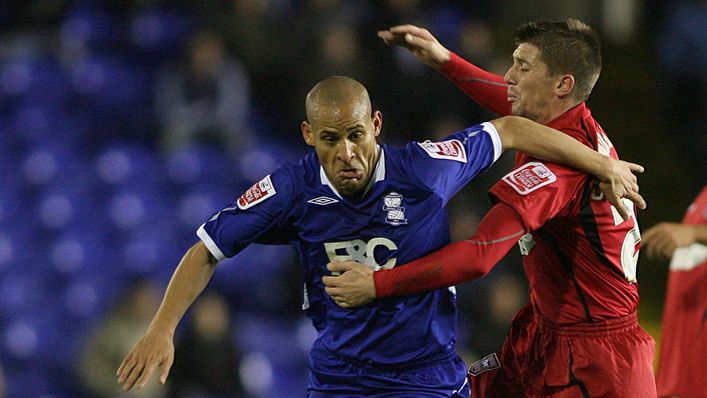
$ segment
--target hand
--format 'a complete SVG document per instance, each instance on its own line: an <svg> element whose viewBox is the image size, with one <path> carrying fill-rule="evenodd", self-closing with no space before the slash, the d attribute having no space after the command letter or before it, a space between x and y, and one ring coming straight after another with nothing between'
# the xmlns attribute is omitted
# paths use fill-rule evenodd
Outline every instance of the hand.
<svg viewBox="0 0 707 398"><path fill-rule="evenodd" d="M690 245L696 241L695 227L691 225L662 222L651 228L643 234L642 240L642 244L648 246L647 250L649 257L670 257L676 248Z"/></svg>
<svg viewBox="0 0 707 398"><path fill-rule="evenodd" d="M333 272L341 272L340 276L325 276L321 279L325 285L325 290L339 306L346 308L355 307L363 305L373 301L376 297L373 275L373 270L369 267L360 263L352 261L346 262L338 262L328 263L327 268Z"/></svg>
<svg viewBox="0 0 707 398"><path fill-rule="evenodd" d="M606 172L598 177L600 182L599 186L605 198L613 205L624 220L628 220L631 214L626 208L621 198L627 198L637 205L639 209L646 209L646 202L639 193L639 187L637 183L637 176L633 173L642 173L644 170L643 166L633 163L613 159L606 157L609 161L609 166Z"/></svg>
<svg viewBox="0 0 707 398"><path fill-rule="evenodd" d="M125 358L118 369L116 374L118 377L117 383L122 384L125 391L130 391L135 385L139 390L146 384L157 367L161 367L160 378L160 383L164 385L174 360L174 348L172 334L148 330L148 332L136 344Z"/></svg>
<svg viewBox="0 0 707 398"><path fill-rule="evenodd" d="M412 25L400 25L392 27L388 30L378 32L378 36L387 44L392 46L395 45L405 47L424 63L436 69L440 67L450 60L450 51L440 44L432 34L428 30Z"/></svg>

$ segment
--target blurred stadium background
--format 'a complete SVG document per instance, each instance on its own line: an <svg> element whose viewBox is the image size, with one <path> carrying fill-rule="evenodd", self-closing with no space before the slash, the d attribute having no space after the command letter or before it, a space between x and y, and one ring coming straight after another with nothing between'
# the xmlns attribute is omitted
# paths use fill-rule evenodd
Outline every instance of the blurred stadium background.
<svg viewBox="0 0 707 398"><path fill-rule="evenodd" d="M308 151L299 134L307 89L327 75L344 74L357 78L369 88L374 106L385 114L382 140L392 144L443 136L458 128L491 118L445 80L403 52L385 47L374 33L399 22L427 26L441 42L469 60L502 74L509 65L514 27L526 21L580 18L598 29L604 45L604 70L589 104L623 158L644 164L647 170L639 182L650 207L639 215L644 230L662 220L677 221L706 181L707 163L707 2L618 0L536 1L313 0L93 1L31 0L0 3L0 370L0 397L99 397L87 381L86 357L99 352L92 342L120 307L137 305L126 292L139 281L149 281L160 295L183 252L196 241L197 227L283 161L294 160ZM240 352L232 376L241 380L248 396L304 395L308 348L316 333L302 313L298 261L290 247L254 246L220 266L208 290L224 296L231 313L230 337ZM469 360L499 347L512 314L525 301L525 288L517 254L512 254L491 276L460 288L459 348ZM505 155L500 166L463 191L452 203L450 214L454 239L466 237L489 206L485 191L512 166L512 155ZM641 322L658 339L667 264L640 258ZM121 359L105 358L113 372Z"/></svg>

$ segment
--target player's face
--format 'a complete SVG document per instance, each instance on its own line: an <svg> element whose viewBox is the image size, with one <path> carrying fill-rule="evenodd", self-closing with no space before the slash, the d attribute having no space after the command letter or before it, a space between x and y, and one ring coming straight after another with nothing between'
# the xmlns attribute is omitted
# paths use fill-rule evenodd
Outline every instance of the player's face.
<svg viewBox="0 0 707 398"><path fill-rule="evenodd" d="M540 123L548 123L554 101L556 97L554 91L556 80L550 76L547 64L540 60L540 51L536 46L526 43L521 43L513 53L513 64L505 75L505 80L509 85L507 95L512 107L512 114L525 117Z"/></svg>
<svg viewBox="0 0 707 398"><path fill-rule="evenodd" d="M317 114L317 119L302 123L302 131L304 138L308 145L314 146L319 160L329 180L340 194L347 196L362 192L373 174L377 160L377 143L376 138L379 134L382 124L382 115L378 110L370 114L369 108L360 104L347 104L342 106L322 106Z"/></svg>

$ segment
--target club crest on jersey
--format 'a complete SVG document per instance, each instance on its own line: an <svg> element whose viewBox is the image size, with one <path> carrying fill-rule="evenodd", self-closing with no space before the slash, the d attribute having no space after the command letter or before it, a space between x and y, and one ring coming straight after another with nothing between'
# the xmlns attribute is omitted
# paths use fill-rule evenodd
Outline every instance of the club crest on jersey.
<svg viewBox="0 0 707 398"><path fill-rule="evenodd" d="M260 181L256 183L250 188L238 199L237 203L238 209L245 210L275 195L276 191L272 183L269 174Z"/></svg>
<svg viewBox="0 0 707 398"><path fill-rule="evenodd" d="M430 157L438 159L454 160L459 162L466 163L467 159L465 148L463 144L458 140L455 139L441 142L435 142L427 141L417 144L425 150Z"/></svg>
<svg viewBox="0 0 707 398"><path fill-rule="evenodd" d="M384 197L384 201L383 210L387 212L385 222L394 226L398 226L400 225L407 224L407 220L405 217L405 209L402 205L403 196L396 192L392 192Z"/></svg>
<svg viewBox="0 0 707 398"><path fill-rule="evenodd" d="M540 188L556 181L556 176L544 164L537 162L530 162L511 172L501 179L508 184L521 195L525 195Z"/></svg>

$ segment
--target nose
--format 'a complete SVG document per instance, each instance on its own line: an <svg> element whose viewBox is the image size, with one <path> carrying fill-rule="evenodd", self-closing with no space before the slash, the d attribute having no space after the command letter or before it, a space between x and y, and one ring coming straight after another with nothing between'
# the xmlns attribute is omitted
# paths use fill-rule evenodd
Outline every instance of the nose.
<svg viewBox="0 0 707 398"><path fill-rule="evenodd" d="M354 144L347 139L343 139L338 145L337 152L337 157L342 161L347 162L347 163L353 159L355 155L354 152Z"/></svg>
<svg viewBox="0 0 707 398"><path fill-rule="evenodd" d="M510 67L504 76L504 79L508 84L513 85L515 84L514 72L514 68L512 67Z"/></svg>

